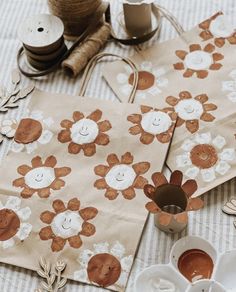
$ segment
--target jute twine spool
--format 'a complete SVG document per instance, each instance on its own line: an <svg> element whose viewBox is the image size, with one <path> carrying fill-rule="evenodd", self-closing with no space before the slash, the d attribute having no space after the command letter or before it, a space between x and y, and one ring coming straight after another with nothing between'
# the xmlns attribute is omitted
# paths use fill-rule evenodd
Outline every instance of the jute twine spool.
<svg viewBox="0 0 236 292"><path fill-rule="evenodd" d="M48 0L49 9L51 13L59 17L63 21L65 28L65 35L70 37L73 36L77 36L84 32L84 31L88 26L93 17L94 12L95 12L102 2L102 0Z"/></svg>
<svg viewBox="0 0 236 292"><path fill-rule="evenodd" d="M62 66L66 71L75 77L85 68L88 62L93 56L99 52L101 48L105 45L110 36L111 29L110 24L107 23L100 25L96 31L89 37L86 40L86 41L76 48L73 51L67 59L63 61Z"/></svg>

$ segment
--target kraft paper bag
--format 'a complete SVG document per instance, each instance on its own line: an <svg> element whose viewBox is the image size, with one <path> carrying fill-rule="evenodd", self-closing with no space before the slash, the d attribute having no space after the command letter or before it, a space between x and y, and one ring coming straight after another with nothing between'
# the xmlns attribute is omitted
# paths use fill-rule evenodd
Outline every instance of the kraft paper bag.
<svg viewBox="0 0 236 292"><path fill-rule="evenodd" d="M70 279L107 288L116 291L124 291L147 216L145 205L147 201L142 189L150 180L152 173L162 170L175 124L176 115L169 111L136 104L125 104L82 97L48 93L35 90L27 110L17 129L9 152L3 161L0 170L0 261L33 270L39 269L39 260L41 256L53 263L62 258L67 264L65 276Z"/></svg>
<svg viewBox="0 0 236 292"><path fill-rule="evenodd" d="M191 30L172 40L158 44L145 50L141 50L130 58L137 64L139 71L139 82L135 102L148 105L165 107L178 114L179 118L176 127L174 138L174 142L181 140L183 134L188 133L190 137L195 134L200 130L213 125L215 121L220 120L235 112L236 104L236 60L235 56L236 48L236 29L231 25L226 16L219 12L201 23ZM118 61L116 61L104 67L103 74L108 83L120 99L126 101L133 81L133 74L127 66Z"/></svg>

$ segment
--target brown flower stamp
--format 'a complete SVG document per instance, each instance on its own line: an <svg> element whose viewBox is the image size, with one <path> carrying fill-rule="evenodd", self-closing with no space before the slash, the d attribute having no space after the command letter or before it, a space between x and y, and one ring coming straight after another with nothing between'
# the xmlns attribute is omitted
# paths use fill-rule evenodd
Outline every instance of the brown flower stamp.
<svg viewBox="0 0 236 292"><path fill-rule="evenodd" d="M20 188L23 188L21 195L24 198L30 198L36 192L40 198L46 198L50 196L52 190L59 190L65 186L65 181L60 178L66 176L71 172L71 168L67 167L62 167L58 168L56 167L57 161L54 156L50 156L46 159L44 164L40 156L35 156L31 162L31 166L26 165L22 165L18 167L17 172L23 176L13 181L13 186Z"/></svg>
<svg viewBox="0 0 236 292"><path fill-rule="evenodd" d="M199 28L203 31L198 35L205 41L207 41L211 39L214 39L214 44L218 47L223 47L227 41L231 45L236 45L236 30L233 25L234 24L231 24L227 17L222 14L224 13L219 12L208 19L199 24Z"/></svg>
<svg viewBox="0 0 236 292"><path fill-rule="evenodd" d="M58 134L58 140L62 143L69 143L68 152L72 154L78 154L82 149L85 156L93 156L96 152L96 145L100 145L105 146L110 142L109 137L105 132L111 129L112 126L108 120L100 121L102 117L102 112L98 108L96 111L92 112L89 116L85 117L83 113L77 111L73 113L73 121L67 120L63 120L61 123L62 128L66 128Z"/></svg>
<svg viewBox="0 0 236 292"><path fill-rule="evenodd" d="M131 135L140 135L140 139L141 143L147 145L153 142L155 138L161 143L169 143L172 137L173 132L177 116L175 112L168 113L169 109L164 109L160 110L147 106L141 106L141 114L133 114L127 117L127 120L131 122L136 125L128 129Z"/></svg>
<svg viewBox="0 0 236 292"><path fill-rule="evenodd" d="M118 281L119 278L121 273L121 265L119 260L114 256L110 254L106 253L101 253L103 254L98 254L92 257L88 263L87 271L89 280L92 282L96 283L100 286L102 287L106 287L110 286Z"/></svg>
<svg viewBox="0 0 236 292"><path fill-rule="evenodd" d="M207 103L209 97L205 94L201 94L193 98L190 92L186 91L181 91L179 97L169 96L166 98L166 102L173 107L168 109L175 112L179 116L175 127L179 127L185 124L189 132L194 133L199 130L199 121L201 120L205 122L211 122L215 120L215 117L208 111L213 111L217 109L216 105L212 103Z"/></svg>
<svg viewBox="0 0 236 292"><path fill-rule="evenodd" d="M42 240L52 240L51 248L53 252L62 251L67 241L71 247L77 249L82 246L82 241L81 236L89 237L95 234L96 230L95 226L87 221L94 219L97 216L98 210L92 207L81 209L81 205L79 200L76 198L72 198L68 203L66 207L63 201L59 200L54 200L52 206L55 212L46 211L41 214L40 218L43 223L48 224L48 226L41 229L39 235Z"/></svg>
<svg viewBox="0 0 236 292"><path fill-rule="evenodd" d="M220 70L222 64L217 62L225 57L221 54L215 51L215 46L211 44L208 44L202 49L199 44L191 44L189 47L189 52L182 50L176 50L176 54L182 61L173 65L176 70L184 70L183 76L186 78L192 77L195 73L198 78L203 79L207 77L209 73L209 70Z"/></svg>
<svg viewBox="0 0 236 292"><path fill-rule="evenodd" d="M27 222L31 215L31 209L28 207L21 208L21 199L17 197L10 196L4 205L1 201L0 218L0 245L3 249L7 249L11 248L18 242L23 242L30 234L32 230L32 225Z"/></svg>
<svg viewBox="0 0 236 292"><path fill-rule="evenodd" d="M108 155L107 160L108 165L100 165L96 166L94 170L96 174L103 178L97 180L94 185L97 189L101 190L106 189L105 197L111 200L115 200L120 192L125 199L131 200L136 196L135 189L142 189L147 182L147 180L142 175L148 171L150 167L150 162L141 162L133 164L134 159L133 155L129 152L127 152L119 159L116 154L112 154Z"/></svg>

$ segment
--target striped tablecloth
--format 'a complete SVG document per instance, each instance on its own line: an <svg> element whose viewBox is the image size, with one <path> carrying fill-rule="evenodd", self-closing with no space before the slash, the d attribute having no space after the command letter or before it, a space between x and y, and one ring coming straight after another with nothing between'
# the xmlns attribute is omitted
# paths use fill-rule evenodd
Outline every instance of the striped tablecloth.
<svg viewBox="0 0 236 292"><path fill-rule="evenodd" d="M190 218L189 227L182 234L174 235L167 235L157 230L154 226L152 217L150 217L146 226L137 254L128 285L127 291L131 292L135 292L133 286L134 280L138 272L144 268L154 264L167 263L171 247L176 240L188 234L201 236L210 241L220 253L228 249L236 248L236 231L233 226L233 219L221 212L222 204L228 199L236 194L236 178L204 195L205 207L202 211L194 213ZM20 44L17 38L17 28L24 18L30 15L47 12L47 7L46 0L0 0L0 83L6 86L10 86L10 75L11 71L16 65L16 53ZM158 0L157 2L171 11L178 19L186 31L201 21L207 18L217 11L221 10L230 17L236 26L236 0ZM33 291L38 287L40 279L33 272L3 264L0 264L0 292L24 292ZM71 79L64 75L61 70L49 76L36 81L36 86L41 89L46 91L76 94L80 88L79 79ZM114 95L105 82L101 77L100 71L102 64L96 67L87 95L92 95L95 93L103 99L115 99ZM69 282L64 291L96 292L105 290L86 285L80 285L74 282ZM107 51L127 56L133 53L133 48L124 47L110 43L106 48ZM161 42L177 36L175 31L166 20L164 22L160 38ZM19 118L23 111L24 107L24 102L18 111L12 111L6 116ZM10 144L5 142L0 149L0 158L3 158ZM116 14L120 8L117 0L112 0L112 7L113 13ZM144 46L150 45L157 40L153 40ZM25 77L23 81L26 85L28 81Z"/></svg>

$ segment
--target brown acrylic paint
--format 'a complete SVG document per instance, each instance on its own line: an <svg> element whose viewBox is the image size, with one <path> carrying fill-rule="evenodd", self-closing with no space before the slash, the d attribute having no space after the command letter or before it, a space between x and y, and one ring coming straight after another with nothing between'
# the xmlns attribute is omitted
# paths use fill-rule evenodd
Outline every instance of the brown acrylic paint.
<svg viewBox="0 0 236 292"><path fill-rule="evenodd" d="M180 257L178 261L178 268L182 275L183 275L191 282L202 279L210 279L213 271L214 265L214 264L211 257L205 252L201 250L197 249L192 249L183 253Z"/></svg>

